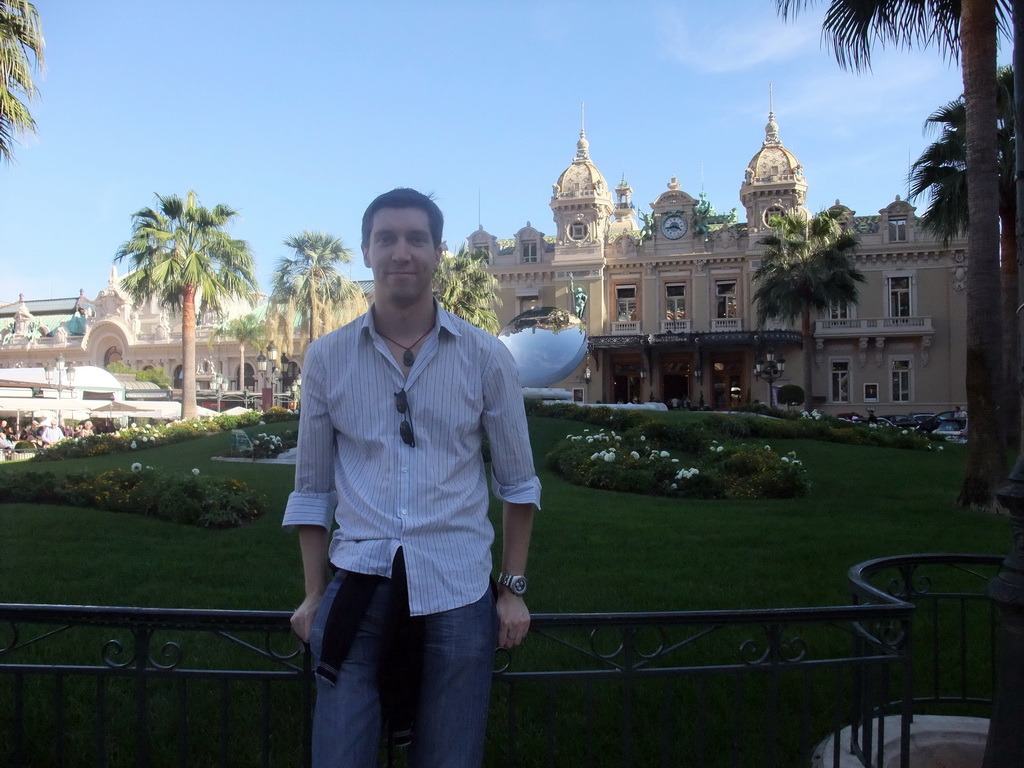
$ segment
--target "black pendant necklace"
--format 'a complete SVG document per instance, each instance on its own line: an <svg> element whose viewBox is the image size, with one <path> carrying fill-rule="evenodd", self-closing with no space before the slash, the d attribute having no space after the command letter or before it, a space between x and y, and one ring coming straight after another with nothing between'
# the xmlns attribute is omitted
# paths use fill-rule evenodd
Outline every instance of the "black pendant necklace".
<svg viewBox="0 0 1024 768"><path fill-rule="evenodd" d="M418 344L432 331L434 326L432 326L412 344L407 346L378 331L381 336L404 350L402 361L405 367L410 368L414 365L415 356L411 349Z"/></svg>

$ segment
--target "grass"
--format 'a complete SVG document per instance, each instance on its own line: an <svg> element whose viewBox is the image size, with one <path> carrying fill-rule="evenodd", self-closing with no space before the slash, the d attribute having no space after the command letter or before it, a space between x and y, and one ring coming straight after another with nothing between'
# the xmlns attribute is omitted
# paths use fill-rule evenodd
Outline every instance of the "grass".
<svg viewBox="0 0 1024 768"><path fill-rule="evenodd" d="M544 457L557 440L588 425L545 418L530 419L537 467L544 487L543 510L537 513L530 559L530 609L535 613L650 611L834 605L850 603L845 571L853 564L878 557L922 552L1003 553L1009 549L1010 527L1007 519L953 507L963 474L965 447L951 444L942 451L914 451L795 440L769 442L777 452L795 451L807 468L813 486L804 498L778 501L691 501L599 491L570 485L545 469ZM292 466L212 461L229 447L229 433L135 453L40 464L25 462L0 464L0 473L43 469L50 472L97 471L139 462L166 470L226 475L253 485L267 496L269 514L244 528L212 531L102 511L19 504L0 506L0 601L194 608L290 610L301 600L302 576L296 536L281 530L280 519L292 482ZM585 689L559 688L556 703L545 690L521 691L516 711L556 709L569 720L560 721L559 763L574 764L562 754L581 747L577 713L589 706L612 707L604 716L614 718L616 694L598 690L591 705ZM733 682L725 678L704 693L678 686L656 694L679 698L681 711L730 712ZM519 734L525 765L538 760L547 737L534 721L523 723ZM545 664L541 638L527 642L516 664ZM614 754L615 726L597 740L597 751ZM501 722L506 692L496 688L493 718ZM259 431L282 432L294 424L260 425ZM831 713L823 712L824 724L812 733L828 731ZM492 503L491 519L500 520L500 506ZM666 414L667 418L700 418L695 414ZM656 708L649 713L656 725L662 716ZM655 748L641 739L640 751ZM681 750L689 737L679 732ZM696 728L695 713L685 728Z"/></svg>
<svg viewBox="0 0 1024 768"><path fill-rule="evenodd" d="M849 565L876 557L915 552L1006 552L1011 533L1007 519L955 508L952 503L963 475L964 447L950 444L943 452L923 452L800 441L773 441L775 451L795 451L808 469L813 488L803 499L764 501L686 501L594 490L570 485L544 469L544 456L557 439L587 426L543 417L530 420L536 460L543 487L543 510L537 513L529 566L531 611L542 613L807 606L848 602L844 576ZM296 538L280 528L280 517L292 486L292 466L212 461L229 447L227 433L141 452L43 464L25 462L0 464L0 473L42 469L59 473L124 467L137 460L158 468L230 476L249 484L267 495L269 514L251 526L223 531L207 531L101 511L30 505L0 505L0 601L54 603L288 610L301 600L301 566ZM286 431L292 424L260 426L260 431ZM497 521L500 510L495 502L490 513Z"/></svg>

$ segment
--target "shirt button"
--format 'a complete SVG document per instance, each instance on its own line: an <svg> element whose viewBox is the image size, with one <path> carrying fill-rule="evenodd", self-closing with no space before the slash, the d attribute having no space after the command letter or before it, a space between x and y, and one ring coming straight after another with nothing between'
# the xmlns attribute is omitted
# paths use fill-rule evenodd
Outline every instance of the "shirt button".
<svg viewBox="0 0 1024 768"><path fill-rule="evenodd" d="M408 469L405 465L401 468L401 472L403 473L407 473Z"/></svg>
<svg viewBox="0 0 1024 768"><path fill-rule="evenodd" d="M406 509L402 509L401 511L401 515L405 516L407 514L407 510Z"/></svg>

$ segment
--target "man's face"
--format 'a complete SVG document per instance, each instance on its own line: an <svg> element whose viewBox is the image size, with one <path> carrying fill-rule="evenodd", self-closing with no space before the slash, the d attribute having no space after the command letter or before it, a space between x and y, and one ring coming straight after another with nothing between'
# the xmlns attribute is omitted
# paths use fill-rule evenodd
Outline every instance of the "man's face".
<svg viewBox="0 0 1024 768"><path fill-rule="evenodd" d="M432 278L441 256L441 246L434 248L426 212L416 208L383 208L375 213L368 243L362 247L365 265L373 271L375 285L375 293L384 300L400 306L408 306L421 301L432 292Z"/></svg>

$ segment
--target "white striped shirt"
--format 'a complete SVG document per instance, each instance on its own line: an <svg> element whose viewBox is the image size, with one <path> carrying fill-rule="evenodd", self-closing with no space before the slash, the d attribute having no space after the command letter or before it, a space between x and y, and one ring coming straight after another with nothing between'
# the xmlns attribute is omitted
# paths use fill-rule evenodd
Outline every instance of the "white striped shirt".
<svg viewBox="0 0 1024 768"><path fill-rule="evenodd" d="M373 323L371 312L309 345L304 368L295 489L289 496L283 523L285 527L308 524L332 528L332 516L337 522L329 550L330 561L340 569L388 577L397 548L404 547L412 615L436 613L470 604L484 595L492 567L490 549L495 535L487 516L488 492L481 450L484 433L489 437L494 495L509 502L540 504L540 484L534 469L517 369L509 351L494 337L437 307L437 323L422 345L406 380ZM403 416L397 411L395 394L405 387L416 446L405 445L399 431Z"/></svg>

